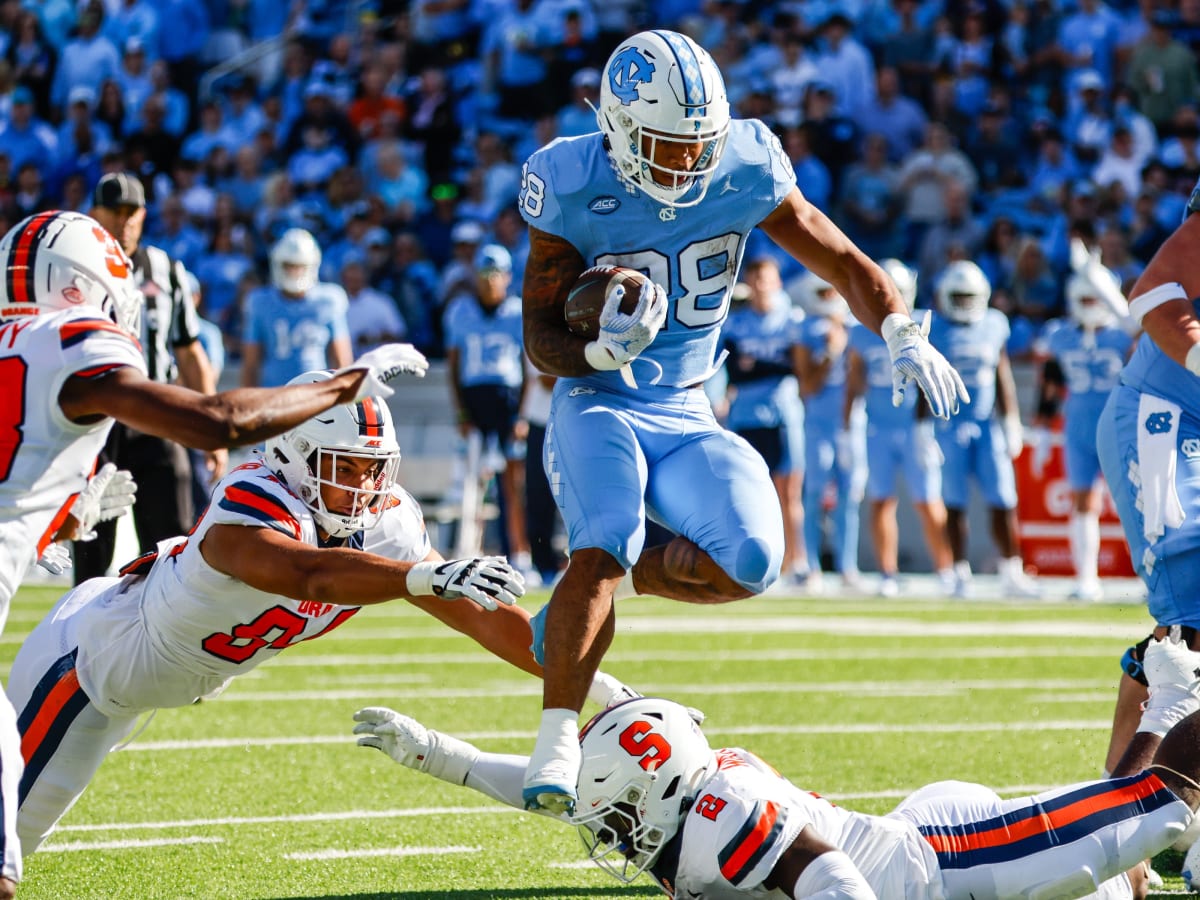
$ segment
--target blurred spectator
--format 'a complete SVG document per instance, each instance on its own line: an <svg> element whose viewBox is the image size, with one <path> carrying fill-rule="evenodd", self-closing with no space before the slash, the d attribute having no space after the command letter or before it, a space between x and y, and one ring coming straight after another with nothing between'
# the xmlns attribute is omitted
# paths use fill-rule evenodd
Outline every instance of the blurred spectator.
<svg viewBox="0 0 1200 900"><path fill-rule="evenodd" d="M789 31L783 39L782 58L769 74L777 115L786 123L793 125L803 120L802 108L807 85L821 76L821 69L815 56L809 53L802 35L795 31Z"/></svg>
<svg viewBox="0 0 1200 900"><path fill-rule="evenodd" d="M1038 155L1032 171L1029 176L1029 192L1035 205L1045 208L1056 202L1063 188L1077 179L1082 173L1081 168L1066 146L1061 132L1056 128L1051 127L1041 133Z"/></svg>
<svg viewBox="0 0 1200 900"><path fill-rule="evenodd" d="M1065 133L1076 156L1082 161L1088 163L1095 163L1110 141L1112 124L1110 113L1104 101L1104 82L1096 70L1084 70L1075 79L1075 97L1065 123Z"/></svg>
<svg viewBox="0 0 1200 900"><path fill-rule="evenodd" d="M408 165L399 142L392 141L378 148L376 163L378 171L376 177L367 181L367 190L381 198L387 211L388 220L396 223L411 224L428 209L428 181L423 171Z"/></svg>
<svg viewBox="0 0 1200 900"><path fill-rule="evenodd" d="M851 165L846 171L842 191L841 222L846 231L867 255L877 260L896 255L899 231L896 220L900 205L898 193L898 174L896 168L888 162L888 141L882 134L873 132L866 135L862 162Z"/></svg>
<svg viewBox="0 0 1200 900"><path fill-rule="evenodd" d="M1143 265L1147 264L1154 254L1174 229L1158 219L1155 213L1157 198L1157 189L1148 187L1143 189L1135 199L1132 218L1129 224L1130 250L1133 256Z"/></svg>
<svg viewBox="0 0 1200 900"><path fill-rule="evenodd" d="M1151 16L1149 34L1136 45L1133 51L1126 76L1129 85L1136 93L1139 110L1157 127L1161 128L1169 123L1176 109L1183 105L1196 102L1198 88L1196 59L1192 50L1172 37L1171 27L1174 17L1168 9L1158 9Z"/></svg>
<svg viewBox="0 0 1200 900"><path fill-rule="evenodd" d="M116 4L110 5L104 21L103 32L115 47L123 47L128 55L131 41L137 49L153 58L158 57L160 23L158 11L154 5L146 0L120 0ZM169 31L174 33L181 23L171 21Z"/></svg>
<svg viewBox="0 0 1200 900"><path fill-rule="evenodd" d="M236 302L238 286L245 274L253 268L253 261L234 245L234 230L224 225L215 231L206 252L198 255L193 270L196 276L204 286L205 308L209 316L220 322L228 317L230 307Z"/></svg>
<svg viewBox="0 0 1200 900"><path fill-rule="evenodd" d="M238 148L234 157L234 172L219 183L219 189L233 198L235 208L239 216L250 219L260 206L264 190L265 180L258 151L253 145L245 145Z"/></svg>
<svg viewBox="0 0 1200 900"><path fill-rule="evenodd" d="M431 214L425 216L417 223L415 231L427 256L440 272L450 259L452 251L452 242L451 233L458 220L457 207L460 191L458 185L452 182L432 183L430 190L432 205Z"/></svg>
<svg viewBox="0 0 1200 900"><path fill-rule="evenodd" d="M120 68L115 79L120 90L124 107L127 127L131 126L137 121L143 102L156 90L146 60L146 55L142 39L138 37L130 37L124 42Z"/></svg>
<svg viewBox="0 0 1200 900"><path fill-rule="evenodd" d="M410 52L414 67L419 69L428 66L447 66L461 62L474 53L477 40L477 26L471 15L471 3L467 0L413 0L409 10L412 45Z"/></svg>
<svg viewBox="0 0 1200 900"><path fill-rule="evenodd" d="M180 153L186 159L199 163L207 159L213 148L222 147L230 151L237 146L237 138L225 125L220 104L214 99L209 99L202 104L199 111L199 129L188 134L182 142Z"/></svg>
<svg viewBox="0 0 1200 900"><path fill-rule="evenodd" d="M1101 262L1117 276L1121 283L1123 292L1127 294L1146 266L1133 257L1130 252L1128 238L1121 228L1108 228L1098 237L1098 243L1101 250Z"/></svg>
<svg viewBox="0 0 1200 900"><path fill-rule="evenodd" d="M980 187L986 192L1018 185L1025 179L1020 167L1021 149L1018 141L1016 124L1003 108L990 100L981 110L977 126L969 136L964 150L979 175Z"/></svg>
<svg viewBox="0 0 1200 900"><path fill-rule="evenodd" d="M564 137L577 136L597 131L595 107L599 102L600 82L600 74L595 68L584 68L577 71L571 78L571 101L556 113L556 127L558 135Z"/></svg>
<svg viewBox="0 0 1200 900"><path fill-rule="evenodd" d="M100 159L116 147L107 125L92 118L92 109L96 93L89 87L80 86L72 90L64 119L58 130L56 170L57 176L61 178L76 170L88 173L90 184L100 177Z"/></svg>
<svg viewBox="0 0 1200 900"><path fill-rule="evenodd" d="M918 260L919 280L932 285L941 272L952 259L973 259L984 241L985 231L983 226L971 211L971 195L961 182L951 181L945 185L943 196L944 214L927 231L920 245Z"/></svg>
<svg viewBox="0 0 1200 900"><path fill-rule="evenodd" d="M180 261L188 270L194 270L201 255L209 243L204 234L190 223L185 210L183 198L179 193L164 198L160 203L156 229L148 230L148 237L153 244L162 248L171 257Z"/></svg>
<svg viewBox="0 0 1200 900"><path fill-rule="evenodd" d="M484 229L474 220L461 220L454 225L451 233L452 255L442 269L437 295L439 305L444 307L455 295L473 290L476 275L474 266L477 251L484 239Z"/></svg>
<svg viewBox="0 0 1200 900"><path fill-rule="evenodd" d="M836 190L840 184L842 171L859 157L860 134L853 120L835 111L836 102L833 87L825 81L814 81L809 84L806 94L803 120L809 133L811 149L828 170Z"/></svg>
<svg viewBox="0 0 1200 900"><path fill-rule="evenodd" d="M57 137L49 125L34 115L33 92L22 84L12 92L12 105L9 120L0 127L0 153L7 155L12 171L17 172L27 163L32 163L42 169L44 174L49 174L57 157Z"/></svg>
<svg viewBox="0 0 1200 900"><path fill-rule="evenodd" d="M290 158L301 152L324 154L326 150L333 151L339 150L350 163L356 160L360 143L358 136L345 115L334 105L331 88L324 82L318 79L311 79L306 85L303 92L304 102L303 111L291 125L282 149Z"/></svg>
<svg viewBox="0 0 1200 900"><path fill-rule="evenodd" d="M1068 81L1085 71L1094 72L1099 76L1102 86L1111 85L1114 80L1115 53L1119 37L1120 19L1108 6L1099 0L1077 0L1078 9L1061 21L1057 40Z"/></svg>
<svg viewBox="0 0 1200 900"><path fill-rule="evenodd" d="M348 164L350 160L343 146L337 142L333 130L313 121L305 127L302 134L302 144L290 153L287 168L288 175L296 192L302 196L306 193L319 191L329 180L338 169Z"/></svg>
<svg viewBox="0 0 1200 900"><path fill-rule="evenodd" d="M19 220L38 212L54 207L44 189L43 179L38 164L32 161L27 161L18 168L12 200L12 214L15 219Z"/></svg>
<svg viewBox="0 0 1200 900"><path fill-rule="evenodd" d="M791 162L795 172L797 185L808 201L824 212L829 213L831 208L832 183L829 171L825 164L812 153L811 144L811 126L802 125L784 130L782 141L785 153Z"/></svg>
<svg viewBox="0 0 1200 900"><path fill-rule="evenodd" d="M532 0L516 0L499 8L495 20L485 23L481 48L484 67L484 83L497 100L496 111L501 118L523 122L532 121L545 112L553 112L553 106L545 87L548 69L543 52L553 43L549 25Z"/></svg>
<svg viewBox="0 0 1200 900"><path fill-rule="evenodd" d="M988 227L975 261L991 283L997 287L997 293L1001 292L1011 279L1015 263L1016 242L1019 236L1016 226L1010 218L1003 216L997 216Z"/></svg>
<svg viewBox="0 0 1200 900"><path fill-rule="evenodd" d="M883 65L895 69L898 74L902 94L921 102L927 99L933 58L933 35L929 28L918 20L919 0L895 0L895 9L898 15L897 30L889 35L883 50Z"/></svg>
<svg viewBox="0 0 1200 900"><path fill-rule="evenodd" d="M837 11L828 16L820 26L822 45L819 61L822 78L832 84L837 101L837 113L850 117L857 117L873 102L875 93L875 67L870 55L852 33L852 22L844 13Z"/></svg>
<svg viewBox="0 0 1200 900"><path fill-rule="evenodd" d="M560 108L570 101L572 92L572 76L578 71L603 65L606 60L608 45L601 47L597 41L597 27L591 4L586 4L578 0L566 0L560 3L555 0L540 0L539 9L547 16L553 9L559 17L557 26L552 23L547 77L552 93L544 113Z"/></svg>
<svg viewBox="0 0 1200 900"><path fill-rule="evenodd" d="M504 247L510 253L514 286L523 284L526 263L529 253L529 233L517 207L513 205L502 208L497 214L493 222L492 241Z"/></svg>
<svg viewBox="0 0 1200 900"><path fill-rule="evenodd" d="M1102 188L1106 187L1115 182L1120 184L1125 195L1130 198L1136 196L1141 186L1141 172L1145 159L1136 152L1132 132L1124 123L1119 123L1113 128L1109 146L1102 155L1100 161L1092 170L1090 178L1093 183Z"/></svg>
<svg viewBox="0 0 1200 900"><path fill-rule="evenodd" d="M1152 122L1136 108L1135 102L1136 96L1131 88L1122 84L1115 87L1112 93L1113 115L1114 125L1123 125L1129 129L1132 135L1135 155L1145 160L1157 155L1159 150L1158 130ZM1183 103L1172 116L1171 125L1164 127L1164 133L1169 132L1174 125L1181 121L1178 117L1181 113L1185 115L1192 114L1194 122L1195 107Z"/></svg>
<svg viewBox="0 0 1200 900"><path fill-rule="evenodd" d="M914 258L927 230L946 216L946 193L950 185L957 184L970 196L978 183L977 173L967 157L952 145L950 134L946 127L936 120L927 125L924 144L904 160L900 166L898 188L903 204L908 233L904 258Z"/></svg>
<svg viewBox="0 0 1200 900"><path fill-rule="evenodd" d="M383 343L404 340L407 335L407 326L392 299L368 285L365 262L360 254L348 256L342 264L339 280L346 292L348 300L347 320L353 353L355 357Z"/></svg>
<svg viewBox="0 0 1200 900"><path fill-rule="evenodd" d="M918 103L900 92L900 79L898 70L890 66L883 66L878 70L876 78L876 94L874 100L865 107L857 121L862 130L877 132L886 138L888 157L891 162L899 162L922 143L928 118Z"/></svg>
<svg viewBox="0 0 1200 900"><path fill-rule="evenodd" d="M12 38L3 54L10 66L13 80L30 88L34 94L37 110L44 115L49 114L51 86L57 58L57 54L51 43L43 35L38 17L32 10L23 10L18 13Z"/></svg>
<svg viewBox="0 0 1200 900"><path fill-rule="evenodd" d="M192 0L152 0L160 15L160 22L170 23L170 28L159 28L158 56L168 63L173 84L183 86L197 85L200 73L200 56L208 41L210 35L209 4L196 2ZM274 1L278 5L287 6Z"/></svg>
<svg viewBox="0 0 1200 900"><path fill-rule="evenodd" d="M178 156L179 148L179 139L164 129L165 105L161 97L153 95L143 104L140 127L126 137L126 153L140 151L148 164L148 171L143 171L143 177L153 178L157 174L170 172ZM119 93L113 87L113 92L119 103Z"/></svg>
<svg viewBox="0 0 1200 900"><path fill-rule="evenodd" d="M437 297L438 275L436 268L425 256L419 240L414 234L402 232L394 237L390 263L376 278L373 285L392 298L407 326L409 340L427 355L439 357L443 354L441 344L441 325Z"/></svg>
<svg viewBox="0 0 1200 900"><path fill-rule="evenodd" d="M420 73L417 92L407 102L412 114L406 126L405 134L410 139L418 142L422 145L425 171L432 184L451 180L455 148L462 134L455 113L455 104L448 88L445 73L439 69L427 68Z"/></svg>
<svg viewBox="0 0 1200 900"><path fill-rule="evenodd" d="M173 86L167 62L158 60L150 65L149 74L153 90L150 96L156 99L162 106L162 125L165 131L176 137L182 136L188 124L191 113L191 104L185 94Z"/></svg>
<svg viewBox="0 0 1200 900"><path fill-rule="evenodd" d="M267 123L267 119L255 96L256 85L252 75L244 73L233 77L226 85L222 101L222 117L227 130L233 138L232 146L235 150L251 142L258 133Z"/></svg>
<svg viewBox="0 0 1200 900"><path fill-rule="evenodd" d="M406 105L402 99L387 93L388 72L383 65L371 64L364 69L360 82L361 90L359 95L350 106L348 113L349 121L365 142L379 137L381 132L381 121L386 118L392 119L396 127L401 127L406 119Z"/></svg>
<svg viewBox="0 0 1200 900"><path fill-rule="evenodd" d="M989 79L995 73L994 52L995 48L993 38L985 32L985 9L980 3L969 3L961 26L961 32L954 45L949 67L956 79L955 104L958 109L970 117L978 116L986 103Z"/></svg>
<svg viewBox="0 0 1200 900"><path fill-rule="evenodd" d="M1063 314L1061 286L1052 271L1049 261L1038 240L1029 236L1018 239L1014 251L1012 275L997 297L994 304L1009 316L1011 327L1008 352L1015 358L1022 358L1032 352L1034 339L1045 321Z"/></svg>
<svg viewBox="0 0 1200 900"><path fill-rule="evenodd" d="M103 16L103 6L100 0L90 0L79 14L76 36L63 47L55 74L51 92L51 101L57 106L63 106L71 89L81 85L94 87L117 77L120 64L118 51L111 41L100 33Z"/></svg>

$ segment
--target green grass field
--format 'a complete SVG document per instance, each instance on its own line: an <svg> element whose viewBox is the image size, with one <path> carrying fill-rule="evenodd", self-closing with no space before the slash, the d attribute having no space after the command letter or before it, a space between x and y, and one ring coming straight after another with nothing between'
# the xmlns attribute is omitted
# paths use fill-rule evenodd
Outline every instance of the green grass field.
<svg viewBox="0 0 1200 900"><path fill-rule="evenodd" d="M402 900L531 900L661 896L648 882L626 888L583 861L577 835L553 822L500 807L480 795L421 776L353 743L351 714L362 705L386 704L496 751L529 752L540 715L540 683L498 661L404 602L366 610L334 633L290 650L236 682L217 702L159 713L132 746L109 757L88 791L42 850L27 860L21 900L80 898L398 898ZM1103 761L1123 648L1147 632L1148 620L1139 602L1101 604L765 599L710 609L642 599L623 602L605 669L646 693L665 695L706 711L711 742L752 748L798 784L854 809L883 813L912 789L946 777L979 781L1011 794L1097 777ZM0 651L6 671L22 638L54 601L58 590L26 587L17 595ZM535 610L546 597L538 593L526 601Z"/></svg>

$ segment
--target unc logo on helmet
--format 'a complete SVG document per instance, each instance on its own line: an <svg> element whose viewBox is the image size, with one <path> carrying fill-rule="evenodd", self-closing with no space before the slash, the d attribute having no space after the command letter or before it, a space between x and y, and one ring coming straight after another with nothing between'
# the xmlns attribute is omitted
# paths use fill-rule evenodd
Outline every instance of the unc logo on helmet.
<svg viewBox="0 0 1200 900"><path fill-rule="evenodd" d="M638 99L638 87L643 83L649 83L656 67L636 47L626 47L618 50L610 64L608 72L609 85L614 96L626 106Z"/></svg>

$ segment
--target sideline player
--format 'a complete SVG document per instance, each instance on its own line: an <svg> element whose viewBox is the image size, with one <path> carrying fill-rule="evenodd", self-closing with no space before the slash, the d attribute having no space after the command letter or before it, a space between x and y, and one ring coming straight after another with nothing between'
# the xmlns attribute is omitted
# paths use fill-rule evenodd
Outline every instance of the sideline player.
<svg viewBox="0 0 1200 900"><path fill-rule="evenodd" d="M1166 848L1186 830L1200 801L1200 712L1180 721L1164 740L1149 769L1124 779L1090 781L1007 801L985 786L953 780L918 789L884 817L855 813L791 783L751 752L738 748L713 750L687 710L671 701L639 697L598 713L582 730L578 815L559 819L577 826L590 858L619 880L629 882L645 871L673 898L789 897L828 900L999 900L1020 897L1080 898L1097 893L1107 900L1144 896L1144 885L1133 885L1127 872L1144 858ZM360 745L379 749L401 764L520 808L524 757L482 752L468 743L428 728L388 708L358 710L354 717Z"/></svg>
<svg viewBox="0 0 1200 900"><path fill-rule="evenodd" d="M92 219L74 212L50 211L25 219L0 239L0 256L6 276L0 280L0 372L9 418L0 432L0 629L6 619L11 598L28 569L52 541L86 533L104 512L119 514L120 497L103 499L104 491L88 490L89 476L114 420L201 449L250 444L279 433L330 407L371 393L390 395L387 383L403 372L424 374L425 359L409 345L391 345L369 354L325 383L270 390L239 390L209 396L147 379L144 356L134 339L143 300L132 282L130 262L115 240ZM19 851L12 826L20 768L15 716L6 699L0 697L0 791L4 828L0 867L0 899L11 894L20 875ZM130 488L127 481L104 475L111 490Z"/></svg>
<svg viewBox="0 0 1200 900"><path fill-rule="evenodd" d="M558 377L544 459L567 525L571 558L547 608L543 712L526 786L528 804L559 810L573 807L579 763L578 716L588 684L613 636L613 598L641 592L696 602L726 602L759 593L778 577L783 549L783 521L767 467L749 445L718 426L702 385L722 365L717 350L747 236L756 227L845 295L859 319L888 338L897 393L912 379L929 395L935 415L949 415L967 393L955 371L924 339L886 274L799 193L790 161L775 136L758 120L732 120L721 74L708 52L680 33L657 29L632 35L616 48L603 69L597 133L557 140L533 154L523 168L519 206L531 230L523 293L525 349L539 370ZM583 270L604 263L638 268L650 277L632 314L608 304L594 342L569 333L561 313L569 291ZM678 535L663 546L643 548L647 514Z"/></svg>
<svg viewBox="0 0 1200 900"><path fill-rule="evenodd" d="M941 456L930 421L916 422L917 396L909 395L899 407L892 403L890 361L886 346L879 336L859 324L850 329L847 350L846 419L855 397L864 396L866 416L867 495L870 501L870 528L881 576L878 593L886 598L899 595L898 570L897 478L903 476L910 499L919 518L934 568L944 588L953 589L953 559L946 537L946 512L941 493ZM914 308L917 290L917 273L897 259L884 259L880 264L896 284L910 312Z"/></svg>
<svg viewBox="0 0 1200 900"><path fill-rule="evenodd" d="M404 596L440 618L442 601L468 598L488 610L513 603L524 592L522 576L496 556L444 561L429 552L419 511L395 481L400 455L388 407L376 398L364 397L351 404L337 406L266 442L264 458L237 467L215 487L211 502L188 535L167 540L123 569L121 578L92 578L65 595L27 637L13 664L7 691L18 714L25 768L20 786L17 831L26 854L34 851L81 794L108 753L131 733L140 715L159 708L181 707L216 696L234 679L295 644L327 634L366 606ZM492 629L459 613L447 620L510 661L530 670L527 620L518 614ZM320 371L299 377L319 384L332 376ZM414 559L414 536L425 556Z"/></svg>
<svg viewBox="0 0 1200 900"><path fill-rule="evenodd" d="M967 508L969 479L974 478L990 508L991 533L1000 555L998 567L1003 594L1016 597L1039 597L1041 589L1026 575L1019 551L1016 484L1012 460L1020 454L1023 443L1015 385L1005 345L1009 335L1009 322L1003 313L989 306L992 285L974 262L960 260L950 263L940 276L934 292L937 306L928 335L932 344L943 352L970 387L972 397L951 420L936 423L936 436L943 456L942 491L947 513L948 539L954 559L956 595L967 596L971 593L971 573L967 555Z"/></svg>

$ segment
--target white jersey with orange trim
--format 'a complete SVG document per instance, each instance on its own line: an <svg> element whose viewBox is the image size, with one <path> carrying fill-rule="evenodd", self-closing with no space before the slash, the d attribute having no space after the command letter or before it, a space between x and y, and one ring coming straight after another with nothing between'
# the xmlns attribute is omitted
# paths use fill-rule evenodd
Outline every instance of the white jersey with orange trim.
<svg viewBox="0 0 1200 900"><path fill-rule="evenodd" d="M386 503L386 507L377 524L363 532L364 550L399 562L421 562L431 554L432 548L420 505L408 491L397 485L392 488Z"/></svg>
<svg viewBox="0 0 1200 900"><path fill-rule="evenodd" d="M122 366L132 367L144 374L147 368L140 348L134 339L94 307L83 307L46 314L16 318L0 323L0 555L0 628L7 613L7 605L29 568L65 520L70 506L89 478L114 420L106 417L87 424L76 424L65 417L58 398L68 377L99 378Z"/></svg>
<svg viewBox="0 0 1200 900"><path fill-rule="evenodd" d="M731 900L748 896L784 900L788 895L763 883L802 830L846 853L881 900L999 900L1015 897L1131 897L1125 870L1171 845L1184 831L1193 815L1151 770L1124 778L1086 782L1019 798L1003 799L986 786L961 782L939 782L916 791L888 816L875 816L852 812L794 786L755 756L742 749L718 750L719 771L699 788L677 834L651 869L669 895L682 900Z"/></svg>
<svg viewBox="0 0 1200 900"><path fill-rule="evenodd" d="M294 599L258 590L213 568L204 560L199 547L208 530L217 524L272 529L290 538L318 547L317 529L309 508L259 460L235 468L215 486L211 502L189 536L171 539L124 569L130 574L78 613L75 637L79 650L76 666L79 682L94 705L107 714L125 716L150 709L182 706L220 691L233 677L246 672L290 646L325 634L355 614L360 607ZM340 546L362 547L358 534Z"/></svg>

